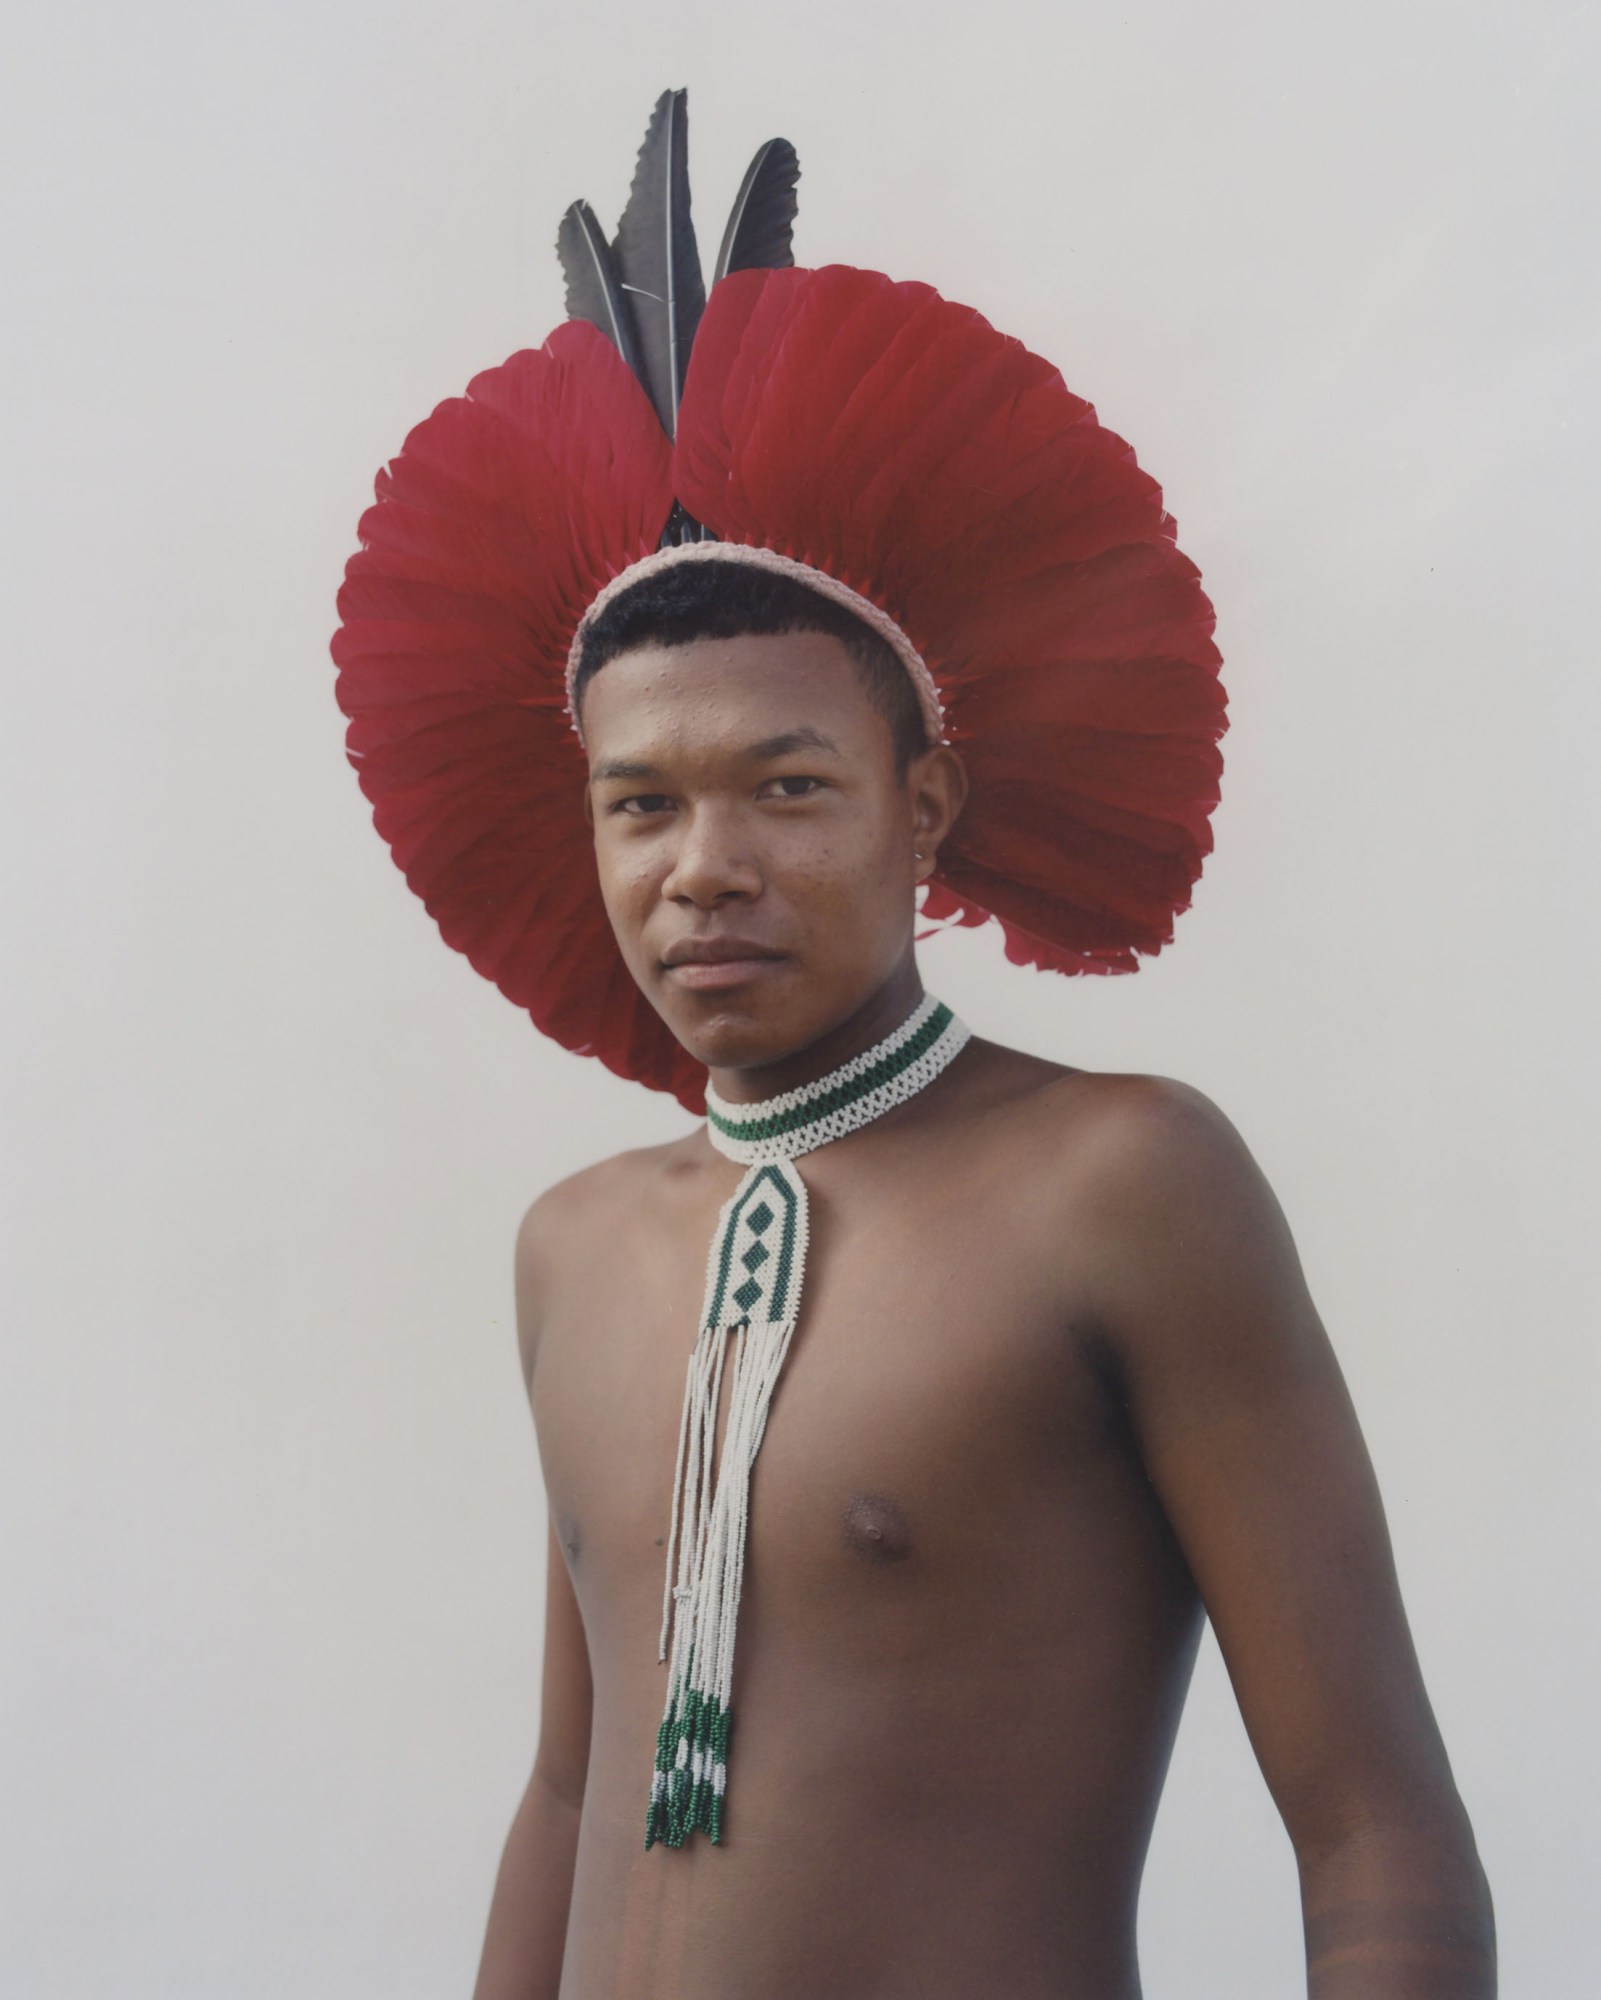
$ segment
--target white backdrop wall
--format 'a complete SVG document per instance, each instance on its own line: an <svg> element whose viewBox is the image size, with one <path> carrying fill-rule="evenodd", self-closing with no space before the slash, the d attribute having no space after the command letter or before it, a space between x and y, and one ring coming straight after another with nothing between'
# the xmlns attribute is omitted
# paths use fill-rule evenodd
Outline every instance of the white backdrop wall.
<svg viewBox="0 0 1601 2000"><path fill-rule="evenodd" d="M373 834L342 752L326 651L335 585L374 471L432 404L560 318L554 223L580 192L614 220L654 94L687 82L702 236L711 239L754 144L780 130L803 154L799 255L929 279L1052 357L1159 475L1216 602L1234 718L1215 853L1174 950L1130 980L1072 983L1009 969L990 935L936 941L927 976L984 1031L1064 1061L1185 1076L1230 1111L1279 1188L1367 1427L1425 1670L1497 1893L1508 1996L1576 2000L1592 1991L1597 1765L1595 1130L1597 369L1595 10L1554 4L1128 5L555 6L508 0L34 1L6 15L4 105L5 1207L0 1991L19 2000L406 2000L468 1992L496 1852L533 1748L544 1518L510 1320L509 1245L531 1196L583 1162L682 1128L678 1111L553 1048L440 943ZM1293 1861L1207 1645L1147 1871L1141 1950L1151 2000L1232 2000L1300 1991Z"/></svg>

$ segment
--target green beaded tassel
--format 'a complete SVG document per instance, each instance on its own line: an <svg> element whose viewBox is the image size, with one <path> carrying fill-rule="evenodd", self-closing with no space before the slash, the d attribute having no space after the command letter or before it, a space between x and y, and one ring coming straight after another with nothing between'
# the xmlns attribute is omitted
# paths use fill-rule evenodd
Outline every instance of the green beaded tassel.
<svg viewBox="0 0 1601 2000"><path fill-rule="evenodd" d="M704 1831L714 1844L721 1841L731 1715L713 1696L690 1689L676 1689L658 1732L656 1759L646 1823L645 1846L648 1851L658 1840L670 1847L682 1846L692 1831Z"/></svg>

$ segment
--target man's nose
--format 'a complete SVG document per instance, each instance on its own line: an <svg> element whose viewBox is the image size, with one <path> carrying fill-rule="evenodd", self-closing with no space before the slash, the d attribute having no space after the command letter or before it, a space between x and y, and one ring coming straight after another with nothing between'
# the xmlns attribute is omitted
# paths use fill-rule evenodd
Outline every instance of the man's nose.
<svg viewBox="0 0 1601 2000"><path fill-rule="evenodd" d="M680 816L677 844L661 890L662 898L710 908L732 897L751 897L760 891L762 877L738 814L708 806L696 806Z"/></svg>

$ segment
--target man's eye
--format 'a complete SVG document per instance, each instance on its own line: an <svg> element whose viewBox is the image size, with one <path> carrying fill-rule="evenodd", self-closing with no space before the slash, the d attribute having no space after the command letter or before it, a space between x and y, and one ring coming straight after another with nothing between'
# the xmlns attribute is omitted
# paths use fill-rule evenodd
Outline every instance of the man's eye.
<svg viewBox="0 0 1601 2000"><path fill-rule="evenodd" d="M633 816L647 816L670 810L673 802L667 795L659 794L630 795L616 802L612 811Z"/></svg>
<svg viewBox="0 0 1601 2000"><path fill-rule="evenodd" d="M822 781L810 776L796 774L782 776L771 780L763 786L759 797L799 798L808 796L820 788Z"/></svg>

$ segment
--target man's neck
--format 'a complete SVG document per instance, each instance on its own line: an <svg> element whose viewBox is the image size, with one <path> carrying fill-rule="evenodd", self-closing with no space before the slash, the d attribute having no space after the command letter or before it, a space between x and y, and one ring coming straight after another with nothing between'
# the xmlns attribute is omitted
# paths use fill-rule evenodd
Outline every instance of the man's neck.
<svg viewBox="0 0 1601 2000"><path fill-rule="evenodd" d="M811 1083L888 1036L908 1018L924 995L915 957L909 952L888 979L840 1024L809 1045L766 1064L733 1069L712 1069L709 1080L719 1096L729 1103L756 1103Z"/></svg>

